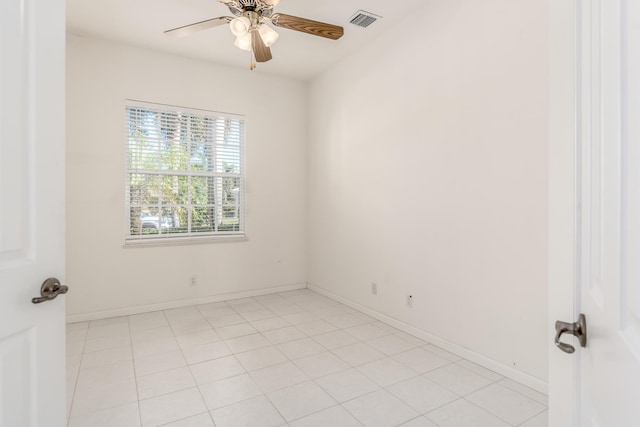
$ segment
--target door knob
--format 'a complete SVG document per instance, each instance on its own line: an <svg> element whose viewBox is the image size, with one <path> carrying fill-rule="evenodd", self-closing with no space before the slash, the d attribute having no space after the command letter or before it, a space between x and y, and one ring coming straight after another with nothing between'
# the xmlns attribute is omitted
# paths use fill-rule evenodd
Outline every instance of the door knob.
<svg viewBox="0 0 640 427"><path fill-rule="evenodd" d="M573 335L578 338L581 347L586 347L587 341L587 331L586 318L584 314L580 314L577 322L571 323L557 321L555 325L556 330L555 345L561 350L570 354L575 352L575 347L571 345L561 342L560 339L563 334L567 333Z"/></svg>
<svg viewBox="0 0 640 427"><path fill-rule="evenodd" d="M32 299L32 303L37 304L47 301L55 299L58 295L68 293L68 287L60 284L59 280L56 278L49 278L44 281L41 287L41 296Z"/></svg>

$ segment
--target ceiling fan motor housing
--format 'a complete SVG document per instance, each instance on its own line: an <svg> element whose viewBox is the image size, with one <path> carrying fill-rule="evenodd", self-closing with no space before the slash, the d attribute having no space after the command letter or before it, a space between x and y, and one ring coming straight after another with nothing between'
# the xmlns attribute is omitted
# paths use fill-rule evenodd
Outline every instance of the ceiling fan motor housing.
<svg viewBox="0 0 640 427"><path fill-rule="evenodd" d="M220 0L227 5L232 13L237 16L241 16L248 11L256 12L261 17L268 18L272 15L274 6L277 2L261 0L234 0L226 1Z"/></svg>

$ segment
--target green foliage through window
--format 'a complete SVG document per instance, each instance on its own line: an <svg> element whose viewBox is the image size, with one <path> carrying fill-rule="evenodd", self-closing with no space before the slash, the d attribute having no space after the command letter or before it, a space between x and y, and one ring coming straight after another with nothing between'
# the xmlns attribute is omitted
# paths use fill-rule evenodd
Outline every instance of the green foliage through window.
<svg viewBox="0 0 640 427"><path fill-rule="evenodd" d="M127 175L128 239L156 238L244 234L243 209L243 180L244 120L214 113L154 105L132 103L125 107L127 154Z"/></svg>

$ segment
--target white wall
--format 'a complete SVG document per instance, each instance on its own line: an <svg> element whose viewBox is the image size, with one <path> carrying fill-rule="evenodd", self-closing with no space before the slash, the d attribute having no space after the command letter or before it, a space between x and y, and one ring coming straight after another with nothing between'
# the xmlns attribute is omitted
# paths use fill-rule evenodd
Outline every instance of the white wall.
<svg viewBox="0 0 640 427"><path fill-rule="evenodd" d="M67 278L71 290L68 296L68 314L73 315L125 308L306 282L306 123L307 87L302 82L239 70L141 49L69 35L67 47ZM246 115L247 127L247 242L207 244L175 247L123 248L124 238L125 155L124 148L124 98ZM193 288L189 283L192 274L197 275L199 284Z"/></svg>
<svg viewBox="0 0 640 427"><path fill-rule="evenodd" d="M545 1L473 0L428 1L424 9L313 81L310 88L309 199L309 283L319 287L543 381L547 378L547 18ZM414 308L406 308L405 301L410 292L414 297ZM378 283L378 297L371 296L371 282Z"/></svg>

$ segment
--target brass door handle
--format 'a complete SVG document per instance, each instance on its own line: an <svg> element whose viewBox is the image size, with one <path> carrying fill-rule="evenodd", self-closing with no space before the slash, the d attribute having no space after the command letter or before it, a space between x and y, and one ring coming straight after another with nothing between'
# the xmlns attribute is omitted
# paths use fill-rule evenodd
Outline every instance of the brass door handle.
<svg viewBox="0 0 640 427"><path fill-rule="evenodd" d="M56 278L49 278L44 281L41 287L41 296L32 298L32 303L37 304L55 299L58 295L62 294L66 294L68 291L68 287L60 284L59 280Z"/></svg>
<svg viewBox="0 0 640 427"><path fill-rule="evenodd" d="M565 333L568 333L578 338L581 347L586 347L587 341L587 333L586 318L584 314L580 314L578 321L573 323L569 323L560 321L557 321L555 325L556 330L555 345L564 352L570 354L575 352L575 347L560 341L561 336Z"/></svg>

